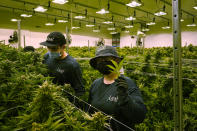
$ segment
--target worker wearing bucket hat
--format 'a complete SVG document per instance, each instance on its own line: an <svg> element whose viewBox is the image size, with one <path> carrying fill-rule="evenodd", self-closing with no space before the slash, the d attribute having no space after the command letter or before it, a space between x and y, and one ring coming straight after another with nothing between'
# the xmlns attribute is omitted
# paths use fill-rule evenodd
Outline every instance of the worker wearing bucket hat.
<svg viewBox="0 0 197 131"><path fill-rule="evenodd" d="M112 119L111 122L111 126L113 130L118 131L124 131L131 130L127 127L133 128L136 123L139 123L143 121L145 117L146 112L146 108L145 106L139 89L133 81L129 78L123 75L122 75L118 77L118 74L114 72L111 72L109 67L107 66L109 65L114 66L111 60L115 60L118 64L123 58L118 56L117 52L116 52L115 48L114 48L110 46L103 46L98 48L96 52L96 56L90 60L90 65L104 75L103 76L103 77L95 80L91 86L91 89L90 89L88 102L93 106L109 115L113 116L115 118L126 125L126 126L123 125L117 122ZM92 108L88 111L93 112L94 108Z"/></svg>
<svg viewBox="0 0 197 131"><path fill-rule="evenodd" d="M48 53L45 54L43 63L47 65L48 67L50 76L54 77L53 81L54 83L62 85L67 84L71 84L71 86L75 91L76 95L81 95L85 93L85 90L82 81L82 76L80 67L76 60L72 57L66 53L65 49L66 45L66 40L64 36L61 32L52 32L47 36L47 40L41 43L40 44L40 45L47 46L48 50Z"/></svg>

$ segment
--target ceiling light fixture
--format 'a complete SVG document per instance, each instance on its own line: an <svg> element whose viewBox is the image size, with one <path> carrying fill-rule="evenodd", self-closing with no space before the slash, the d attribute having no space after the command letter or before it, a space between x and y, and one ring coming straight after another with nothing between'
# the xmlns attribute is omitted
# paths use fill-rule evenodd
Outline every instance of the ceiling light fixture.
<svg viewBox="0 0 197 131"><path fill-rule="evenodd" d="M62 5L68 2L68 0L53 0L52 2L57 4L61 4Z"/></svg>
<svg viewBox="0 0 197 131"><path fill-rule="evenodd" d="M100 30L93 30L93 32L100 32Z"/></svg>
<svg viewBox="0 0 197 131"><path fill-rule="evenodd" d="M24 17L32 17L32 15L22 14L19 16Z"/></svg>
<svg viewBox="0 0 197 131"><path fill-rule="evenodd" d="M110 34L117 34L119 32L110 32Z"/></svg>
<svg viewBox="0 0 197 131"><path fill-rule="evenodd" d="M157 23L153 22L150 22L145 25L151 25L149 26L154 25Z"/></svg>
<svg viewBox="0 0 197 131"><path fill-rule="evenodd" d="M79 29L81 27L72 27L72 29Z"/></svg>
<svg viewBox="0 0 197 131"><path fill-rule="evenodd" d="M143 35L145 34L141 31L137 31L137 35Z"/></svg>
<svg viewBox="0 0 197 131"><path fill-rule="evenodd" d="M124 19L127 20L132 20L130 21L135 20L137 19L131 16L127 18Z"/></svg>
<svg viewBox="0 0 197 131"><path fill-rule="evenodd" d="M170 23L168 21L168 25L161 28L164 29L170 29L171 27L170 28Z"/></svg>
<svg viewBox="0 0 197 131"><path fill-rule="evenodd" d="M106 24L112 24L114 22L108 21L106 21L102 23Z"/></svg>
<svg viewBox="0 0 197 131"><path fill-rule="evenodd" d="M149 31L151 30L147 28L143 28L142 31L145 32Z"/></svg>
<svg viewBox="0 0 197 131"><path fill-rule="evenodd" d="M65 23L69 21L66 20L58 20L59 23Z"/></svg>
<svg viewBox="0 0 197 131"><path fill-rule="evenodd" d="M192 7L196 10L197 10L197 6Z"/></svg>
<svg viewBox="0 0 197 131"><path fill-rule="evenodd" d="M195 27L196 25L194 22L193 24L189 24L186 26L191 27Z"/></svg>
<svg viewBox="0 0 197 131"><path fill-rule="evenodd" d="M133 28L135 26L131 25L127 25L129 26L125 26L125 28Z"/></svg>
<svg viewBox="0 0 197 131"><path fill-rule="evenodd" d="M115 28L107 28L107 30L115 30Z"/></svg>
<svg viewBox="0 0 197 131"><path fill-rule="evenodd" d="M142 3L140 2L138 2L135 0L131 1L130 3L126 4L127 6L132 7L137 7L142 5Z"/></svg>
<svg viewBox="0 0 197 131"><path fill-rule="evenodd" d="M53 26L55 24L53 23L45 23L46 26Z"/></svg>
<svg viewBox="0 0 197 131"><path fill-rule="evenodd" d="M87 17L83 16L75 16L74 18L79 19L83 19Z"/></svg>
<svg viewBox="0 0 197 131"><path fill-rule="evenodd" d="M86 24L86 27L94 27L95 25L90 24Z"/></svg>
<svg viewBox="0 0 197 131"><path fill-rule="evenodd" d="M126 33L131 33L128 31L123 31Z"/></svg>
<svg viewBox="0 0 197 131"><path fill-rule="evenodd" d="M17 22L19 20L15 19L11 19L12 22Z"/></svg>
<svg viewBox="0 0 197 131"><path fill-rule="evenodd" d="M185 20L183 19L179 20L182 22Z"/></svg>
<svg viewBox="0 0 197 131"><path fill-rule="evenodd" d="M193 20L192 24L191 24L185 25L189 27L193 27L197 26L195 23L195 18L193 16Z"/></svg>
<svg viewBox="0 0 197 131"><path fill-rule="evenodd" d="M40 12L44 12L48 10L44 8L45 7L39 6L33 10L36 10L34 11Z"/></svg>
<svg viewBox="0 0 197 131"><path fill-rule="evenodd" d="M160 12L154 13L154 15L159 16L167 15L167 13L163 11L158 11Z"/></svg>
<svg viewBox="0 0 197 131"><path fill-rule="evenodd" d="M51 2L58 4L64 4L68 2L68 0L54 0Z"/></svg>
<svg viewBox="0 0 197 131"><path fill-rule="evenodd" d="M168 26L164 26L164 27L161 28L163 29L170 29L172 27Z"/></svg>
<svg viewBox="0 0 197 131"><path fill-rule="evenodd" d="M106 9L100 9L102 10L95 12L98 14L106 14L110 12L105 10Z"/></svg>

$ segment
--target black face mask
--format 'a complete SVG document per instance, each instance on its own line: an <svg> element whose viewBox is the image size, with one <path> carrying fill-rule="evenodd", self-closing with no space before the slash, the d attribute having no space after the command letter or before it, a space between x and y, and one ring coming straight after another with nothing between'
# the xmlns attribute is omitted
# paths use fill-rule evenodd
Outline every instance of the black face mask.
<svg viewBox="0 0 197 131"><path fill-rule="evenodd" d="M97 63L97 67L96 67L100 73L104 74L105 75L106 75L110 74L112 69L107 66L108 65L110 65L114 67L113 63L110 61L104 61Z"/></svg>

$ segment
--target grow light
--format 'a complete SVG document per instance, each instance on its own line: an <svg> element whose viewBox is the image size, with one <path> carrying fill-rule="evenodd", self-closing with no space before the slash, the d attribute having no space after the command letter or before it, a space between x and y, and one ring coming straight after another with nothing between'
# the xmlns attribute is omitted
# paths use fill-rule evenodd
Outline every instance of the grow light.
<svg viewBox="0 0 197 131"><path fill-rule="evenodd" d="M172 27L168 26L164 26L164 27L161 28L163 29L170 29Z"/></svg>
<svg viewBox="0 0 197 131"><path fill-rule="evenodd" d="M53 26L55 24L53 23L47 23L44 25L49 26Z"/></svg>
<svg viewBox="0 0 197 131"><path fill-rule="evenodd" d="M162 16L168 14L166 12L160 11L156 13L153 14L157 16Z"/></svg>
<svg viewBox="0 0 197 131"><path fill-rule="evenodd" d="M136 20L136 18L135 18L131 16L127 18L124 19L127 20Z"/></svg>
<svg viewBox="0 0 197 131"><path fill-rule="evenodd" d="M12 22L17 22L19 20L15 19L11 19Z"/></svg>
<svg viewBox="0 0 197 131"><path fill-rule="evenodd" d="M64 4L68 2L68 0L54 0L51 2L58 4Z"/></svg>
<svg viewBox="0 0 197 131"><path fill-rule="evenodd" d="M142 29L143 33L144 32L150 31L150 29L146 28Z"/></svg>
<svg viewBox="0 0 197 131"><path fill-rule="evenodd" d="M94 27L96 25L87 24L86 27Z"/></svg>
<svg viewBox="0 0 197 131"><path fill-rule="evenodd" d="M83 19L87 17L83 16L75 16L74 18L79 19Z"/></svg>
<svg viewBox="0 0 197 131"><path fill-rule="evenodd" d="M110 34L117 34L119 32L110 32Z"/></svg>
<svg viewBox="0 0 197 131"><path fill-rule="evenodd" d="M65 23L69 21L63 20L58 20L59 23Z"/></svg>
<svg viewBox="0 0 197 131"><path fill-rule="evenodd" d="M81 27L72 27L72 29L79 29Z"/></svg>
<svg viewBox="0 0 197 131"><path fill-rule="evenodd" d="M93 32L100 32L100 30L93 30Z"/></svg>
<svg viewBox="0 0 197 131"><path fill-rule="evenodd" d="M115 30L115 28L107 28L107 30Z"/></svg>
<svg viewBox="0 0 197 131"><path fill-rule="evenodd" d="M108 21L106 21L102 23L106 24L112 24L114 22Z"/></svg>
<svg viewBox="0 0 197 131"><path fill-rule="evenodd" d="M24 17L32 17L32 15L22 14L19 16Z"/></svg>
<svg viewBox="0 0 197 131"><path fill-rule="evenodd" d="M45 7L39 6L33 10L36 10L34 11L40 12L44 12L48 10L44 8Z"/></svg>
<svg viewBox="0 0 197 131"><path fill-rule="evenodd" d="M157 23L153 22L149 22L149 23L146 24L148 25L155 25Z"/></svg>
<svg viewBox="0 0 197 131"><path fill-rule="evenodd" d="M197 10L197 6L192 7L196 10Z"/></svg>
<svg viewBox="0 0 197 131"><path fill-rule="evenodd" d="M100 9L102 10L95 12L98 14L105 14L110 12L105 10L106 9Z"/></svg>
<svg viewBox="0 0 197 131"><path fill-rule="evenodd" d="M125 26L125 28L133 28L133 25L127 25L129 26Z"/></svg>
<svg viewBox="0 0 197 131"><path fill-rule="evenodd" d="M193 24L189 24L186 26L191 27L195 27L196 25L194 22Z"/></svg>
<svg viewBox="0 0 197 131"><path fill-rule="evenodd" d="M130 7L137 7L142 5L142 4L136 1L131 1L131 3L127 4L126 5Z"/></svg>

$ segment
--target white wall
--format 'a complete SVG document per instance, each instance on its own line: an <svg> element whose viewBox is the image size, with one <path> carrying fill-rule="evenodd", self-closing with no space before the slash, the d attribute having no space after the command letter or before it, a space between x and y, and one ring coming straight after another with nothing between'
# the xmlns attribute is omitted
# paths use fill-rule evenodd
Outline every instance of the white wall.
<svg viewBox="0 0 197 131"><path fill-rule="evenodd" d="M26 47L27 45L32 46L36 48L40 47L39 43L45 41L47 37L47 35L50 33L33 32L28 31L26 30L22 30L21 33L21 44L23 48L24 42L23 36L25 35ZM79 35L71 35L72 41L71 45L69 46L88 46L88 39L89 41L89 46L95 46L95 43L100 39L96 37L83 36ZM3 40L5 40L5 43L8 44L8 40L10 35L12 35L14 30L8 29L0 29L0 41ZM111 45L112 41L111 39L103 39L105 40L105 44L107 45Z"/></svg>
<svg viewBox="0 0 197 131"><path fill-rule="evenodd" d="M154 34L152 35L147 35L145 38L145 48L158 47L162 47L173 46L173 38L172 34ZM182 46L189 45L190 43L197 46L197 32L182 32ZM131 46L131 42L135 47L136 39L131 39L130 36L123 36L125 37L121 37L120 43L121 47L127 46Z"/></svg>
<svg viewBox="0 0 197 131"><path fill-rule="evenodd" d="M154 34L152 35L147 35L145 39L145 48L157 47L172 46L173 40L172 35L170 34ZM23 47L23 37L25 34L26 41L26 45L30 45L35 47L36 48L40 47L39 43L45 41L48 34L48 33L35 32L31 32L26 30L22 30L21 33L22 38L21 39L21 44ZM79 35L71 35L72 40L72 44L69 46L88 46L88 39L89 41L89 46L95 46L96 41L97 41L100 39L96 37L83 36ZM197 32L182 32L182 46L188 45L191 43L197 46ZM130 36L125 36L120 38L120 47L128 46L131 47L131 44L133 48L136 44L136 38L132 39L131 38ZM2 40L6 40L5 43L8 44L8 40L10 35L12 35L14 30L8 29L0 29L0 41ZM105 39L105 44L107 45L111 45L112 43L112 39Z"/></svg>
<svg viewBox="0 0 197 131"><path fill-rule="evenodd" d="M132 47L136 46L136 38L132 38L129 36L123 36L125 37L121 37L120 40L120 47L122 47L127 46Z"/></svg>

